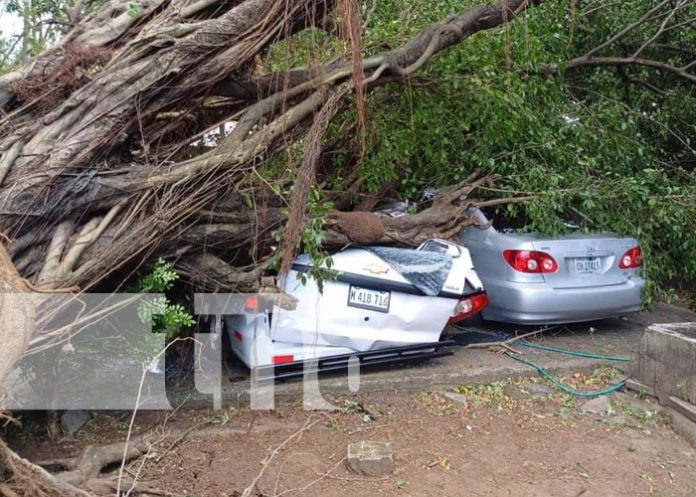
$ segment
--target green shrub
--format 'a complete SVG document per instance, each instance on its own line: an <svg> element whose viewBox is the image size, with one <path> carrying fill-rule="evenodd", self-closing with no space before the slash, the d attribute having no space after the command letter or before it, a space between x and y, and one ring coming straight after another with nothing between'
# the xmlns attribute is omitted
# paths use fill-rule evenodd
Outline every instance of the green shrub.
<svg viewBox="0 0 696 497"><path fill-rule="evenodd" d="M173 304L166 296L152 299L141 304L138 309L138 315L143 324L152 323L152 331L156 333L165 333L169 338L178 335L183 328L193 326L196 320L191 316L181 304ZM179 276L172 265L160 258L148 272L139 276L130 290L133 293L164 293L171 290L174 284L178 280Z"/></svg>

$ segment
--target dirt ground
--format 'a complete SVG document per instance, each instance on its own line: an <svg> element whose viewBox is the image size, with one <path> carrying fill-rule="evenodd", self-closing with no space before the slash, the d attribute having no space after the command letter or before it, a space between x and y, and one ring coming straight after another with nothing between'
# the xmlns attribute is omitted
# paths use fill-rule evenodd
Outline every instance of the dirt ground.
<svg viewBox="0 0 696 497"><path fill-rule="evenodd" d="M454 388L456 400L451 400L442 390L417 393L377 393L331 400L340 410L315 412L304 411L299 404L267 412L232 409L218 412L181 410L172 413L140 413L135 428L136 435L157 429L164 435L142 466L138 460L129 463L129 471L153 486L187 497L217 497L238 495L262 472L254 495L350 496L355 497L381 495L606 497L619 496L696 496L696 451L671 431L655 404L628 394L612 394L609 413L589 414L583 412L584 401L564 395L538 379L518 379L490 385ZM87 445L124 440L130 415L101 414L76 435L55 443L38 439L28 424L12 437L13 444L22 454L34 460L77 455ZM394 445L396 473L382 478L359 476L348 472L345 460L347 444L363 440L388 441ZM613 371L599 370L592 376L575 375L563 381L586 389L599 388L615 380ZM171 444L188 433L174 448ZM272 457L273 450L285 443Z"/></svg>

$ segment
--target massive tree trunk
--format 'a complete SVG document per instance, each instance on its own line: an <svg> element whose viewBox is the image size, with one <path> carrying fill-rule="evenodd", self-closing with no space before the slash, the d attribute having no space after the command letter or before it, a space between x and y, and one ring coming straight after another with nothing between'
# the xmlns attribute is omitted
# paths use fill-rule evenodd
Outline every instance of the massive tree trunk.
<svg viewBox="0 0 696 497"><path fill-rule="evenodd" d="M355 87L367 90L385 81L404 80L435 54L477 32L500 25L539 0L507 0L499 5L480 6L431 26L401 47L357 62L363 71L355 71L355 61L343 60L310 70L301 68L252 78L254 61L270 45L308 27L322 28L332 14L333 0L276 1L165 0L134 2L114 0L79 20L62 42L0 80L0 226L13 240L9 251L23 276L38 285L90 287L123 266L146 260L154 253L168 253L189 265L211 251L223 261L248 266L257 262L271 240L270 233L282 224L282 199L250 182L248 174L309 129L311 118L332 99L337 107ZM189 145L209 129L234 119L237 127L213 148L194 156ZM441 213L444 225L465 218L459 211ZM240 288L254 287L252 278L237 278Z"/></svg>
<svg viewBox="0 0 696 497"><path fill-rule="evenodd" d="M16 270L2 241L0 241L0 344L0 410L0 417L4 416L3 409L5 397L4 384L6 378L23 356L34 331L35 315L35 309L26 283ZM22 460L6 447L4 442L0 438L0 495L5 496L18 495L9 488L6 482L11 483L13 478L21 478L25 473Z"/></svg>
<svg viewBox="0 0 696 497"><path fill-rule="evenodd" d="M16 270L2 242L0 242L0 341L1 345L0 350L0 411L2 407L3 392L2 387L5 379L22 357L31 338L34 327L35 315L34 308L28 286Z"/></svg>

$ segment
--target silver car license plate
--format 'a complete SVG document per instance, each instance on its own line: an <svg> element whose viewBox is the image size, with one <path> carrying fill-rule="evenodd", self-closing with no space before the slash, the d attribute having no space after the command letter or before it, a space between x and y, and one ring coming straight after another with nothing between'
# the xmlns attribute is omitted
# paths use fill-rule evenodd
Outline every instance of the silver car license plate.
<svg viewBox="0 0 696 497"><path fill-rule="evenodd" d="M601 260L598 258L589 258L575 258L574 261L575 272L579 274L596 274L600 273L601 269Z"/></svg>
<svg viewBox="0 0 696 497"><path fill-rule="evenodd" d="M390 291L378 290L371 289L350 285L347 306L355 307L383 312L388 312L390 303L391 293Z"/></svg>

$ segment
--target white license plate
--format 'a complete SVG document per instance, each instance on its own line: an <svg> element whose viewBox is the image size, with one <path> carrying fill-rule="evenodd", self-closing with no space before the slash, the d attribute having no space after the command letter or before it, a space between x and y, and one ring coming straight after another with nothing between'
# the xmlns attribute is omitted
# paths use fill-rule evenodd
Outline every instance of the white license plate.
<svg viewBox="0 0 696 497"><path fill-rule="evenodd" d="M390 291L377 290L364 288L351 285L349 289L348 306L361 308L383 312L388 312L390 303L391 293Z"/></svg>
<svg viewBox="0 0 696 497"><path fill-rule="evenodd" d="M601 272L601 260L598 258L575 258L574 261L575 272L579 274L597 274Z"/></svg>

